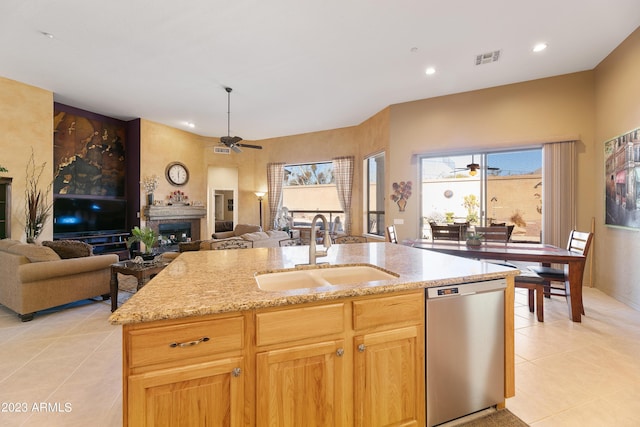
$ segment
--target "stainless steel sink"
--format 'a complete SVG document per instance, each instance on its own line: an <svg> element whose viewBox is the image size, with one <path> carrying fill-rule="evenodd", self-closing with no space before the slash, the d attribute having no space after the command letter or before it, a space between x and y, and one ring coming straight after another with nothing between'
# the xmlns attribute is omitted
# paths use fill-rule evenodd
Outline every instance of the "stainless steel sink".
<svg viewBox="0 0 640 427"><path fill-rule="evenodd" d="M341 266L307 269L299 269L269 273L256 273L255 278L259 288L266 291L277 291L328 286L353 284L394 279L399 277L397 274L385 271L372 265L357 265L355 266Z"/></svg>

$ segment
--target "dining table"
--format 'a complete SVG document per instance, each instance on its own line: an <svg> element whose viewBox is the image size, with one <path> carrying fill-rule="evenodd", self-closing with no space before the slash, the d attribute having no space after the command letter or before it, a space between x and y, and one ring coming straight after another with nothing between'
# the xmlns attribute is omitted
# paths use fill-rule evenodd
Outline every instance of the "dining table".
<svg viewBox="0 0 640 427"><path fill-rule="evenodd" d="M535 243L521 243L509 242L505 243L495 242L484 242L479 246L469 246L463 241L436 241L425 239L418 239L407 243L414 247L467 258L478 259L503 260L509 261L539 263L544 266L549 266L553 264L563 264L568 266L569 294L567 298L570 319L575 322L581 322L581 316L583 311L582 298L582 283L586 257L579 253L573 252L567 249L547 244Z"/></svg>

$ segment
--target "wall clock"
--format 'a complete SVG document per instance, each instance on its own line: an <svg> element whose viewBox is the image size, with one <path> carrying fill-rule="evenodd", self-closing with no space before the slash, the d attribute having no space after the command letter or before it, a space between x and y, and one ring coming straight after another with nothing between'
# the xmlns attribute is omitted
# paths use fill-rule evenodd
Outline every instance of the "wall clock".
<svg viewBox="0 0 640 427"><path fill-rule="evenodd" d="M166 171L166 177L170 184L176 186L180 186L185 185L188 181L189 177L189 173L187 167L183 164L179 162L172 162L167 166Z"/></svg>

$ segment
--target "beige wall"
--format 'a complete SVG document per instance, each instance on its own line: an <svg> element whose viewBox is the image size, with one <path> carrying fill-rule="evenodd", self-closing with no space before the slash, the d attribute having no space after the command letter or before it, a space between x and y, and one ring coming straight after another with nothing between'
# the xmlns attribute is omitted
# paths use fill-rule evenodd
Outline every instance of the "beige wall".
<svg viewBox="0 0 640 427"><path fill-rule="evenodd" d="M626 131L640 127L640 79L637 74L640 69L640 29L636 31L595 68L596 140L593 166L593 173L596 178L592 192L594 196L594 203L591 209L596 219L596 227L594 248L595 270L595 282L599 289L640 310L640 265L637 261L640 250L640 241L638 231L615 228L604 226L604 142Z"/></svg>
<svg viewBox="0 0 640 427"><path fill-rule="evenodd" d="M411 181L418 182L418 165L416 153L435 154L487 149L506 149L536 145L546 142L579 139L577 166L579 178L577 228L589 229L593 210L595 177L592 173L594 158L594 133L593 72L582 72L573 74L424 100L391 106L390 149L389 161L391 176L389 182ZM417 193L408 201L405 212L399 212L397 207L389 199L386 206L388 221L401 220L404 224L396 226L400 239L413 238L419 232L419 196Z"/></svg>
<svg viewBox="0 0 640 427"><path fill-rule="evenodd" d="M640 80L636 76L640 61L640 31L639 29L594 70L488 89L389 106L358 126L257 141L264 150L245 149L242 154L220 155L213 153L212 147L218 144L218 139L200 136L143 120L141 124L141 177L156 173L162 177L158 195L168 193L172 188L164 178L165 166L172 161L181 161L189 167L191 174L190 182L183 188L192 200L206 201L207 169L212 166L237 167L239 178L239 223L257 223L259 214L255 191L266 191L266 164L278 161L290 163L329 160L336 156L355 155L353 233L362 233L362 161L366 155L386 151L386 195L390 194L392 182L411 180L418 183L416 153L440 153L483 149L524 147L552 141L575 139L579 141L577 149L578 194L576 227L589 230L594 217L596 226L594 274L593 284L634 307L640 308L640 267L634 264L634 255L640 248L636 232L605 227L603 223L603 141L640 125ZM0 149L2 153L0 163L11 171L2 175L14 177L12 237L24 239L21 221L24 197L24 167L32 145L36 151L36 162L51 162L53 97L50 92L0 77ZM404 221L398 227L400 239L417 236L419 224L419 197L415 191L402 214L387 197L387 222ZM42 237L51 238L53 230L49 221ZM270 221L265 200L265 225Z"/></svg>
<svg viewBox="0 0 640 427"><path fill-rule="evenodd" d="M43 191L53 178L53 96L51 92L11 80L0 77L0 154L0 164L9 170L0 174L4 177L12 177L12 211L11 238L23 241L27 241L24 230L25 174L25 169L33 148L36 167L46 162L45 171L51 171L48 175L44 175L40 181ZM53 233L52 221L48 220L39 240L51 240ZM49 203L52 203L53 195L49 194Z"/></svg>

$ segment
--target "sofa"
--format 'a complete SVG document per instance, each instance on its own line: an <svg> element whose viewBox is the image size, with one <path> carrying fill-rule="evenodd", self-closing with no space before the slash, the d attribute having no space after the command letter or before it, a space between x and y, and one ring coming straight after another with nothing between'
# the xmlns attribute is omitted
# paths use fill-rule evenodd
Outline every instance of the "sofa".
<svg viewBox="0 0 640 427"><path fill-rule="evenodd" d="M280 230L274 230L262 231L261 227L257 225L239 224L230 232L225 232L215 233L212 235L213 239L201 241L201 249L207 249L207 246L212 242L227 239L240 239L252 242L254 248L267 247L279 247L279 241L290 238L289 232ZM294 232L298 234L296 237L300 237L297 231Z"/></svg>
<svg viewBox="0 0 640 427"><path fill-rule="evenodd" d="M78 253L77 248L85 243L71 244L58 244L40 245L23 243L15 240L2 239L0 245L0 303L18 314L22 321L32 321L35 312L84 299L102 296L104 300L109 298L110 290L110 265L119 261L117 254L95 255L86 247ZM55 251L58 250L62 256Z"/></svg>

